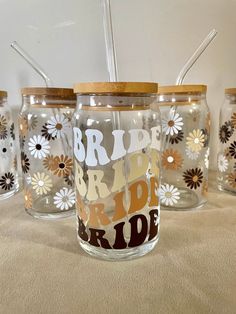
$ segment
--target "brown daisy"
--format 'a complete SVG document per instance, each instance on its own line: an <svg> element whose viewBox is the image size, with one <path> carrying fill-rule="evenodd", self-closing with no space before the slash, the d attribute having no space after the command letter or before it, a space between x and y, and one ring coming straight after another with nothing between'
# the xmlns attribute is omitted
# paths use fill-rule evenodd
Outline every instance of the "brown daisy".
<svg viewBox="0 0 236 314"><path fill-rule="evenodd" d="M184 137L184 133L180 130L178 133L171 136L170 135L169 142L172 144L177 144L182 141Z"/></svg>
<svg viewBox="0 0 236 314"><path fill-rule="evenodd" d="M0 114L0 129L6 129L7 125L7 121L6 117Z"/></svg>
<svg viewBox="0 0 236 314"><path fill-rule="evenodd" d="M183 159L180 153L176 150L171 149L167 149L163 152L162 157L162 164L165 169L177 170L182 167Z"/></svg>
<svg viewBox="0 0 236 314"><path fill-rule="evenodd" d="M23 116L25 117L20 116L19 121L19 132L22 137L26 136L28 131L28 124L26 116Z"/></svg>
<svg viewBox="0 0 236 314"><path fill-rule="evenodd" d="M230 173L227 177L229 184L231 187L236 188L236 173Z"/></svg>
<svg viewBox="0 0 236 314"><path fill-rule="evenodd" d="M56 175L60 177L63 176L69 175L71 173L73 164L72 159L67 156L62 155L59 157L60 156L56 156L54 159L56 167L55 172L54 170L54 175Z"/></svg>
<svg viewBox="0 0 236 314"><path fill-rule="evenodd" d="M231 117L231 121L235 129L236 127L236 112L234 112Z"/></svg>
<svg viewBox="0 0 236 314"><path fill-rule="evenodd" d="M230 131L225 124L221 126L219 132L219 138L222 143L226 143L229 139L231 135Z"/></svg>
<svg viewBox="0 0 236 314"><path fill-rule="evenodd" d="M57 137L53 137L52 134L51 135L48 131L47 124L46 122L42 127L41 131L42 135L43 136L48 140L55 140L56 138Z"/></svg>
<svg viewBox="0 0 236 314"><path fill-rule="evenodd" d="M204 140L203 145L204 147L208 147L210 138L210 135L206 128L205 129L201 129L202 132L204 136Z"/></svg>
<svg viewBox="0 0 236 314"><path fill-rule="evenodd" d="M0 125L0 139L6 139L8 135L7 133L7 129L4 127Z"/></svg>
<svg viewBox="0 0 236 314"><path fill-rule="evenodd" d="M236 141L235 141L232 143L231 144L229 148L229 152L232 157L236 159Z"/></svg>
<svg viewBox="0 0 236 314"><path fill-rule="evenodd" d="M57 164L55 160L55 157L53 155L49 155L45 158L44 158L43 162L43 166L48 170L52 171L56 170L57 166Z"/></svg>
<svg viewBox="0 0 236 314"><path fill-rule="evenodd" d="M70 186L73 186L74 182L74 175L72 171L69 175L64 176L64 179L66 183Z"/></svg>
<svg viewBox="0 0 236 314"><path fill-rule="evenodd" d="M186 170L183 175L184 180L188 187L190 187L192 189L197 189L201 184L203 180L203 172L198 168Z"/></svg>
<svg viewBox="0 0 236 314"><path fill-rule="evenodd" d="M30 164L29 159L27 156L24 152L21 152L21 164L23 173L27 173L28 172L30 168Z"/></svg>
<svg viewBox="0 0 236 314"><path fill-rule="evenodd" d="M12 173L8 172L9 173L5 173L5 175L1 177L0 181L0 185L2 189L6 190L10 190L14 185L14 175Z"/></svg>
<svg viewBox="0 0 236 314"><path fill-rule="evenodd" d="M13 140L15 140L15 127L13 122L10 127L10 134Z"/></svg>
<svg viewBox="0 0 236 314"><path fill-rule="evenodd" d="M24 190L24 198L25 208L28 209L32 208L32 201L33 203L32 195L29 189L25 189L27 190Z"/></svg>
<svg viewBox="0 0 236 314"><path fill-rule="evenodd" d="M229 147L228 147L227 148L226 147L224 151L224 155L228 160L232 159L232 157L229 150Z"/></svg>

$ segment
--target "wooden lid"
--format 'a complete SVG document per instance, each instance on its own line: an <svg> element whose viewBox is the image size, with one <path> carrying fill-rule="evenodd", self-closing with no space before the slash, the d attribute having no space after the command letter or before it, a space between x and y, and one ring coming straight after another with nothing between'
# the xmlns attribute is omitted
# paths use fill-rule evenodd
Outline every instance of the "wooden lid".
<svg viewBox="0 0 236 314"><path fill-rule="evenodd" d="M156 83L144 82L92 82L88 83L79 83L74 85L74 92L80 94L156 94L158 90L158 84Z"/></svg>
<svg viewBox="0 0 236 314"><path fill-rule="evenodd" d="M162 95L167 94L189 94L202 93L206 93L207 89L207 86L205 85L175 85L171 86L161 86L158 88L158 92L159 96L161 93Z"/></svg>
<svg viewBox="0 0 236 314"><path fill-rule="evenodd" d="M225 94L232 95L236 95L236 88L229 88L225 89Z"/></svg>
<svg viewBox="0 0 236 314"><path fill-rule="evenodd" d="M73 89L67 88L60 88L42 87L27 87L21 89L21 94L24 96L34 95L41 96L48 96L57 97L65 99L69 98L70 99L75 99L75 95L73 91Z"/></svg>
<svg viewBox="0 0 236 314"><path fill-rule="evenodd" d="M5 91L0 90L0 96L1 98L6 97L7 97L7 92Z"/></svg>

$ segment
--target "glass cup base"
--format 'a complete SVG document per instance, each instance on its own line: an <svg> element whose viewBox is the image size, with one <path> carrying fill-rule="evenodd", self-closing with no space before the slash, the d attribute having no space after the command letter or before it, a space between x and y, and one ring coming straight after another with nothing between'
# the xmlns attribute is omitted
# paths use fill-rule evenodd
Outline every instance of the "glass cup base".
<svg viewBox="0 0 236 314"><path fill-rule="evenodd" d="M207 200L205 199L201 199L201 202L199 199L196 193L193 191L189 189L182 188L178 188L178 189L180 193L180 199L179 199L177 204L175 204L172 206L167 206L163 204L161 204L161 210L178 211L189 211L198 209L204 206L207 202Z"/></svg>
<svg viewBox="0 0 236 314"><path fill-rule="evenodd" d="M12 190L6 193L0 194L0 200L4 200L9 198L16 194L19 190L19 185L16 185L14 190Z"/></svg>
<svg viewBox="0 0 236 314"><path fill-rule="evenodd" d="M73 209L67 211L59 212L48 213L44 212L35 211L35 210L31 208L32 209L26 209L25 207L25 210L27 213L35 218L39 219L50 220L54 220L61 219L73 216L75 215L75 210Z"/></svg>
<svg viewBox="0 0 236 314"><path fill-rule="evenodd" d="M122 261L135 259L145 255L154 249L159 239L159 236L154 239L153 240L141 245L137 247L119 250L98 248L90 245L86 242L78 238L78 240L82 249L90 255L96 258L111 261Z"/></svg>

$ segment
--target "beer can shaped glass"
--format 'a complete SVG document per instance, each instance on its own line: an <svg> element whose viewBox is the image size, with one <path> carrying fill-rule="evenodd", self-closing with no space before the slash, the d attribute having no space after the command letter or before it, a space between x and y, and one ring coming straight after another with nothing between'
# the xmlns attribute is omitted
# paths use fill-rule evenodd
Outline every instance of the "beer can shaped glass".
<svg viewBox="0 0 236 314"><path fill-rule="evenodd" d="M202 85L180 85L178 86L164 86L159 88L159 102L162 119L163 148L161 160L162 164L162 175L160 193L161 208L172 210L189 210L203 206L207 202L209 155L210 119L210 114L206 99L206 86Z"/></svg>
<svg viewBox="0 0 236 314"><path fill-rule="evenodd" d="M217 163L218 173L217 179L218 181L218 188L223 191L230 192L236 195L236 88L229 88L225 90L225 100L222 107L220 112L219 131L219 146Z"/></svg>
<svg viewBox="0 0 236 314"><path fill-rule="evenodd" d="M123 260L141 256L153 249L159 238L159 204L157 194L159 183L159 162L161 131L161 123L159 110L152 111L150 107L156 102L157 83L132 83L118 82L116 83L84 83L75 85L74 90L77 94L77 106L74 117L73 137L77 219L78 223L78 239L82 248L91 255L108 260Z"/></svg>
<svg viewBox="0 0 236 314"><path fill-rule="evenodd" d="M50 219L66 217L74 213L75 201L73 168L72 129L71 121L76 103L75 96L72 89L58 88L23 88L22 93L23 103L19 118L21 157L21 163L23 175L25 206L26 211L33 216L37 218L41 218Z"/></svg>
<svg viewBox="0 0 236 314"><path fill-rule="evenodd" d="M0 91L0 157L0 200L5 199L12 196L18 191L19 187L18 181L17 166L17 162L15 140L15 126L13 121L11 109L9 107L7 100L7 91Z"/></svg>

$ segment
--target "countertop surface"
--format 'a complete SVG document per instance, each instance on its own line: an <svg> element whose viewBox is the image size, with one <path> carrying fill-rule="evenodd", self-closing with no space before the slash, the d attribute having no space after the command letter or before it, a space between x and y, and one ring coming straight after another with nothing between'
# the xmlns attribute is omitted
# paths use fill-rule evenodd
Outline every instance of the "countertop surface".
<svg viewBox="0 0 236 314"><path fill-rule="evenodd" d="M0 203L0 313L8 314L61 313L175 313L236 313L236 197L217 191L213 183L210 187L208 204L202 210L185 212L161 211L160 241L154 250L144 257L129 262L108 262L95 259L84 253L77 243L75 227L75 217L57 221L44 221L34 219L24 212L22 192Z"/></svg>

